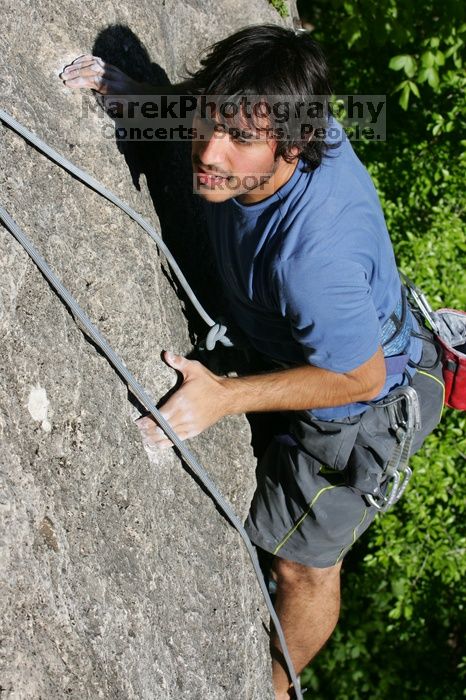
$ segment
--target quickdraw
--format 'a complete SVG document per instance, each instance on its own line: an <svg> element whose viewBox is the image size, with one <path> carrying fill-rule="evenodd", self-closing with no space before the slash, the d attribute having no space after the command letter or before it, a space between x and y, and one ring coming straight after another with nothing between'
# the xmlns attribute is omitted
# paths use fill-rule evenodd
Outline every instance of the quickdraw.
<svg viewBox="0 0 466 700"><path fill-rule="evenodd" d="M386 410L389 418L390 427L393 432L397 442L390 459L384 469L381 484L381 488L376 496L368 493L365 497L369 503L380 511L385 512L399 500L404 493L412 475L412 471L408 464L412 444L415 433L421 429L421 414L419 400L416 390L410 386L403 386L395 389L375 405Z"/></svg>

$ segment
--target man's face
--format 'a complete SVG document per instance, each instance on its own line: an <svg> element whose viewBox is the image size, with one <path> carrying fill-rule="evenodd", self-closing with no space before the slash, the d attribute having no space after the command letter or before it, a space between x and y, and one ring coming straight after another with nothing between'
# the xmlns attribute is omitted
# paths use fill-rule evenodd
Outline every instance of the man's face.
<svg viewBox="0 0 466 700"><path fill-rule="evenodd" d="M222 202L237 196L242 203L253 203L264 199L274 193L291 175L294 169L280 157L275 161L276 140L268 135L266 130L252 131L250 127L238 129L224 120L220 123L213 120L202 119L197 115L193 121L196 137L192 142L192 161L195 192L209 202Z"/></svg>

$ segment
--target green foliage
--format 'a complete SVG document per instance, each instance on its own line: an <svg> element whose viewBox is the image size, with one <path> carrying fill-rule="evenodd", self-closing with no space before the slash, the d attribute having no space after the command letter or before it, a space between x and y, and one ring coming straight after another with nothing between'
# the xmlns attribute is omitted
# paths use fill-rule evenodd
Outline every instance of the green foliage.
<svg viewBox="0 0 466 700"><path fill-rule="evenodd" d="M289 16L289 12L286 0L269 0L270 4L275 8L280 15L280 16L285 17Z"/></svg>
<svg viewBox="0 0 466 700"><path fill-rule="evenodd" d="M434 135L466 125L466 81L464 61L466 42L466 6L461 0L402 2L398 0L298 0L298 7L304 19L317 27L315 36L335 46L337 63L342 48L350 49L355 66L362 69L362 60L366 59L364 74L368 84L377 82L385 88L382 92L397 96L398 103L405 112L412 105L417 110L423 110L428 103L433 106L430 128L435 128ZM440 106L449 108L447 112L437 111ZM368 92L378 92L372 86Z"/></svg>
<svg viewBox="0 0 466 700"><path fill-rule="evenodd" d="M313 690L307 697L319 700L387 700L396 694L397 700L411 700L413 696L430 700L459 700L466 685L464 638L465 622L466 534L464 524L466 475L464 469L466 419L447 410L442 425L412 462L415 475L406 494L393 511L378 517L366 541L358 543L353 553L352 570L344 576L342 619L327 649L303 675L302 682Z"/></svg>
<svg viewBox="0 0 466 700"><path fill-rule="evenodd" d="M387 94L387 141L352 143L377 187L399 266L425 291L433 307L447 306L466 309L465 165L466 81L463 65L465 33L465 4L451 0L403 3L399 0L313 0L306 12L304 0L299 6L315 29L313 36L322 44L331 64L335 94ZM441 425L411 461L415 474L403 498L389 513L379 517L344 560L342 617L332 639L301 678L311 700L413 700L458 700L466 695L466 414L445 409Z"/></svg>

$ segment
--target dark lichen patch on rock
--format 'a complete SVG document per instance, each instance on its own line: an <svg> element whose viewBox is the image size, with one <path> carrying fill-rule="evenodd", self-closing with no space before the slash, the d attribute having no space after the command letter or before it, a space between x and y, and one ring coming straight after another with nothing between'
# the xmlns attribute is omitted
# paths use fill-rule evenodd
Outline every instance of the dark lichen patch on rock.
<svg viewBox="0 0 466 700"><path fill-rule="evenodd" d="M59 545L54 526L53 522L46 515L41 521L39 525L39 533L42 539L49 549L58 552L59 548Z"/></svg>

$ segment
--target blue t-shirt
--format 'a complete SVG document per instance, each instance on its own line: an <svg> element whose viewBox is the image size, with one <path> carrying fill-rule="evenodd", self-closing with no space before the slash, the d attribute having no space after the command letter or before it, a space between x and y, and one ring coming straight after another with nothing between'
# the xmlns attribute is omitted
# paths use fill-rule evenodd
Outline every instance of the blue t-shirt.
<svg viewBox="0 0 466 700"><path fill-rule="evenodd" d="M353 370L368 360L376 351L381 341L381 327L400 301L400 283L393 250L376 190L366 169L356 155L341 126L331 117L332 137L326 140L341 143L337 148L329 150L317 169L309 173L303 172L301 159L291 177L274 195L255 204L246 205L233 198L221 203L204 202L209 233L232 317L258 351L285 364L308 364L341 373ZM324 420L336 420L360 413L367 409L367 403L355 403L331 408L311 408L312 416ZM391 375L378 399L406 380L402 375ZM412 337L409 352L411 359L419 361L422 341Z"/></svg>

